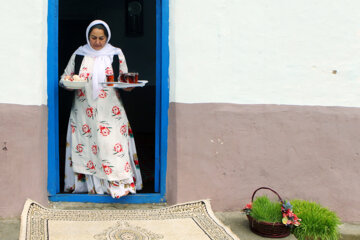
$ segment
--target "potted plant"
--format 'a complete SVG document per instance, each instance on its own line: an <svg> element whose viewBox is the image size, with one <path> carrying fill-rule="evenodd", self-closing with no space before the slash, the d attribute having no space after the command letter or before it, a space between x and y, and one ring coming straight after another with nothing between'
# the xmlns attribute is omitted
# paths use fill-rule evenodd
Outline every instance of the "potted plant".
<svg viewBox="0 0 360 240"><path fill-rule="evenodd" d="M319 203L297 199L289 201L283 201L279 194L270 188L264 187L260 188L256 189L252 196L251 201L243 210L248 217L250 229L255 233L262 236L276 238L289 236L290 232L299 240L338 240L340 237L338 226L342 223L336 213L320 205ZM255 193L261 189L266 189L272 191L278 196L279 200L275 202L270 200L267 196L258 197L254 200Z"/></svg>
<svg viewBox="0 0 360 240"><path fill-rule="evenodd" d="M341 224L340 218L336 214L336 213L320 205L319 203L297 199L291 201L293 208L294 212L302 219L301 225L297 228L292 229L292 232L297 239L302 240L338 240L340 237L338 226Z"/></svg>
<svg viewBox="0 0 360 240"><path fill-rule="evenodd" d="M270 188L266 187L262 187L255 190L252 196L251 201L243 210L246 214L248 218L249 222L249 226L252 231L257 234L261 236L273 238L279 238L288 236L290 233L290 228L295 227L300 225L300 220L292 211L292 207L290 203L283 200L277 192ZM271 191L277 195L279 199L279 202L273 202L266 196L258 197L254 202L254 197L257 191L262 189L266 189Z"/></svg>

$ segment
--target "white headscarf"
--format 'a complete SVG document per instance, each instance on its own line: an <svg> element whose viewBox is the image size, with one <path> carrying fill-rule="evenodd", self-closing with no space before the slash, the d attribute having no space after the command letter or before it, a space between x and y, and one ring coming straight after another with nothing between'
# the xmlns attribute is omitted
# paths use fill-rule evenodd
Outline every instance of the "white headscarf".
<svg viewBox="0 0 360 240"><path fill-rule="evenodd" d="M112 46L109 42L111 35L110 29L108 25L104 21L100 20L93 20L87 28L86 32L86 36L87 44L80 47L75 51L75 54L80 55L86 56L95 57L94 67L92 75L93 99L96 99L98 96L102 87L100 83L106 81L105 69L112 65L113 55L121 54L121 50ZM107 41L105 45L102 49L98 50L93 49L90 44L89 39L89 32L92 26L97 24L102 24L106 29L108 33Z"/></svg>

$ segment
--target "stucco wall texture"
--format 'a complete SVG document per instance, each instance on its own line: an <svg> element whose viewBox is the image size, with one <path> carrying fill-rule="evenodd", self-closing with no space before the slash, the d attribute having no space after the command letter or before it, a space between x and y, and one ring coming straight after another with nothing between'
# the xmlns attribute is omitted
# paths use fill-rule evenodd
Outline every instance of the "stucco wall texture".
<svg viewBox="0 0 360 240"><path fill-rule="evenodd" d="M33 0L31 1L17 0L11 1L2 1L0 19L0 27L6 34L7 38L1 41L0 49L1 53L0 58L0 71L1 75L0 82L1 86L0 97L0 103L18 104L27 105L42 105L47 104L47 81L46 77L47 69L47 4L48 0Z"/></svg>
<svg viewBox="0 0 360 240"><path fill-rule="evenodd" d="M167 184L169 203L205 198L212 198L215 210L241 209L257 186L272 186L286 198L299 198L315 200L337 211L344 221L360 221L359 151L360 137L359 131L360 109L343 107L359 107L360 99L358 92L360 87L359 74L360 59L357 55L360 49L360 20L358 12L360 2L353 0L307 0L299 1L277 0L224 0L180 1L170 0L169 38L170 58L170 94ZM9 40L0 46L0 71L1 75L0 108L0 174L0 217L18 216L27 197L44 204L47 202L47 97L46 61L47 57L47 0L26 1L16 0L3 2L0 25Z"/></svg>
<svg viewBox="0 0 360 240"><path fill-rule="evenodd" d="M0 104L0 167L1 171L0 178L0 217L19 217L26 199L30 198L47 205L47 110L47 106L27 106L11 104Z"/></svg>
<svg viewBox="0 0 360 240"><path fill-rule="evenodd" d="M170 5L170 33L169 37L170 53L170 101L181 103L216 103L261 104L309 105L360 107L360 96L357 91L360 87L360 58L356 56L360 51L360 20L359 15L360 1L350 0L298 0L294 1L282 0L216 0L200 1L185 0L179 1L171 0Z"/></svg>
<svg viewBox="0 0 360 240"><path fill-rule="evenodd" d="M207 104L193 104L171 103L170 108L167 184L169 203L181 202L199 199L210 198L215 211L240 209L249 202L254 189L263 186L273 187L285 199L297 198L316 201L337 212L343 221L360 222L360 184L360 143L360 109L356 108L265 105ZM271 192L264 192L271 196Z"/></svg>

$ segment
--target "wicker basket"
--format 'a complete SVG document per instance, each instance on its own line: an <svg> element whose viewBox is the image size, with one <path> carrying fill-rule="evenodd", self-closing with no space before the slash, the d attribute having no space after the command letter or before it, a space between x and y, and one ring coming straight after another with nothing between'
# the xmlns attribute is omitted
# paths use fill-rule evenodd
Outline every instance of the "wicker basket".
<svg viewBox="0 0 360 240"><path fill-rule="evenodd" d="M250 216L251 215L247 215L249 222L250 229L256 234L264 237L275 238L280 238L285 237L290 235L290 228L286 226L282 223L277 222L275 223L264 222L258 221ZM251 201L253 202L254 201L254 197L257 191L262 189L266 189L271 191L277 195L281 204L283 204L283 200L282 199L278 193L272 189L267 187L260 187L254 191Z"/></svg>

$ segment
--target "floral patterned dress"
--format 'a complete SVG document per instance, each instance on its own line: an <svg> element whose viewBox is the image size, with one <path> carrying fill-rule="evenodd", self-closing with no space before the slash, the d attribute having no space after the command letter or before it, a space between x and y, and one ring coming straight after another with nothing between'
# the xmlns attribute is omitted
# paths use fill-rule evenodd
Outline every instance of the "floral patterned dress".
<svg viewBox="0 0 360 240"><path fill-rule="evenodd" d="M73 104L70 115L67 133L65 170L65 192L80 193L104 194L105 193L109 194L114 198L118 198L126 194L127 192L134 193L142 188L142 182L135 144L133 136L118 90L108 87L103 88L95 100L92 96L92 71L95 59L94 57L85 56L80 67L80 77L87 79L89 81L83 89L76 90ZM75 61L75 55L73 55L70 60L60 81L60 85L66 75L74 75ZM127 72L127 65L123 54L119 55L120 67L120 73ZM112 65L103 70L112 73Z"/></svg>

